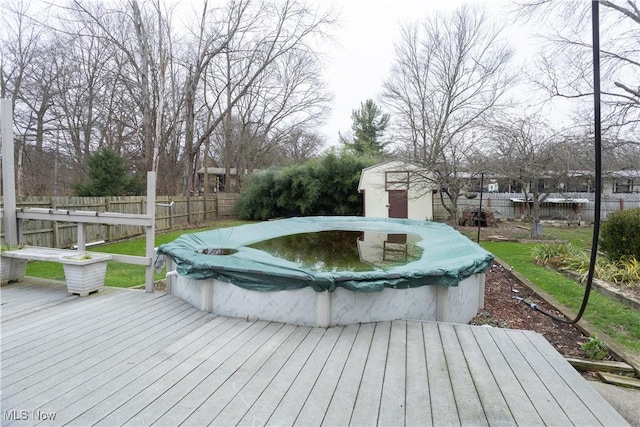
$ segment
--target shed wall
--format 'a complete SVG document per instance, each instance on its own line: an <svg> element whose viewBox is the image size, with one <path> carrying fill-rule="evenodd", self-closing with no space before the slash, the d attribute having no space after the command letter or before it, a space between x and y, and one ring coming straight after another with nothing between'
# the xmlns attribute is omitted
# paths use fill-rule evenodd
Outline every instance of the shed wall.
<svg viewBox="0 0 640 427"><path fill-rule="evenodd" d="M376 217L389 218L389 198L388 193L385 188L385 172L390 171L403 171L410 170L411 167L399 162L389 162L370 167L363 170L361 178L359 190L364 192L364 215L368 217ZM408 219L421 220L433 220L433 205L431 192L427 191L425 195L423 189L418 190L415 186L410 183L408 193Z"/></svg>

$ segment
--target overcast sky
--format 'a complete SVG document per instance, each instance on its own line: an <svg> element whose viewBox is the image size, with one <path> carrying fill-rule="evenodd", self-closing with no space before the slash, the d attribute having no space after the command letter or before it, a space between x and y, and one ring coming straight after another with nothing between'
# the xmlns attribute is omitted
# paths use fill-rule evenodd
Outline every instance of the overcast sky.
<svg viewBox="0 0 640 427"><path fill-rule="evenodd" d="M335 96L331 115L323 130L329 145L337 144L339 130L343 133L350 131L352 110L359 108L361 102L371 98L378 102L383 80L388 77L390 67L394 58L394 45L398 40L401 23L420 20L438 11L452 10L465 3L475 3L484 5L489 13L500 15L504 12L505 2L497 0L406 0L312 0L324 5L332 3L334 9L340 13L341 26L334 33L337 44L329 47L326 77Z"/></svg>

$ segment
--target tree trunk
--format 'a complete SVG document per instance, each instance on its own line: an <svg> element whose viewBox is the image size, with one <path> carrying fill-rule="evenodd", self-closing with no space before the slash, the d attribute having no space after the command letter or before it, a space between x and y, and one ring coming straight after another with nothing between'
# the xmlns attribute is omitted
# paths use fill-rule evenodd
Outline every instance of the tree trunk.
<svg viewBox="0 0 640 427"><path fill-rule="evenodd" d="M143 105L143 130L145 161L145 170L149 171L153 170L153 155L154 147L153 140L154 132L152 124L152 117L149 81L149 46L147 36L137 1L133 0L132 3L136 33L141 50L141 57L142 63L140 69L142 103Z"/></svg>

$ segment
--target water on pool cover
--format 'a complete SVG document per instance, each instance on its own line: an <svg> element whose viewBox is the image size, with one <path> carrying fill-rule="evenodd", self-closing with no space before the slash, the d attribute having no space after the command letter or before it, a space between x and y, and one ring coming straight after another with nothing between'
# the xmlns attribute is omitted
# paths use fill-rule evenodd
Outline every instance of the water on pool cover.
<svg viewBox="0 0 640 427"><path fill-rule="evenodd" d="M395 234L366 231L366 241L364 231L337 230L318 232L293 234L251 244L249 247L266 252L276 257L301 264L303 268L314 271L367 271L384 270L388 268L403 265L416 260L422 256L422 248L414 244L422 239L418 236L413 234Z"/></svg>

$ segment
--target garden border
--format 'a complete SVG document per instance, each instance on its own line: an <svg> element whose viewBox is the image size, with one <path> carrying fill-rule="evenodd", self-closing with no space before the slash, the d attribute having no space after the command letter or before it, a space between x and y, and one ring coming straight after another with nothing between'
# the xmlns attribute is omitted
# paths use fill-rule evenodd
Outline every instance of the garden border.
<svg viewBox="0 0 640 427"><path fill-rule="evenodd" d="M597 335L605 344L612 355L620 360L624 361L633 367L636 375L640 376L640 357L632 353L596 327L592 324L583 318L575 326L588 336ZM540 298L552 306L569 319L575 318L576 314L569 308L558 301L551 295L534 284L521 274L515 271L510 271L510 265L496 256L493 260L504 267L508 274L532 290Z"/></svg>

